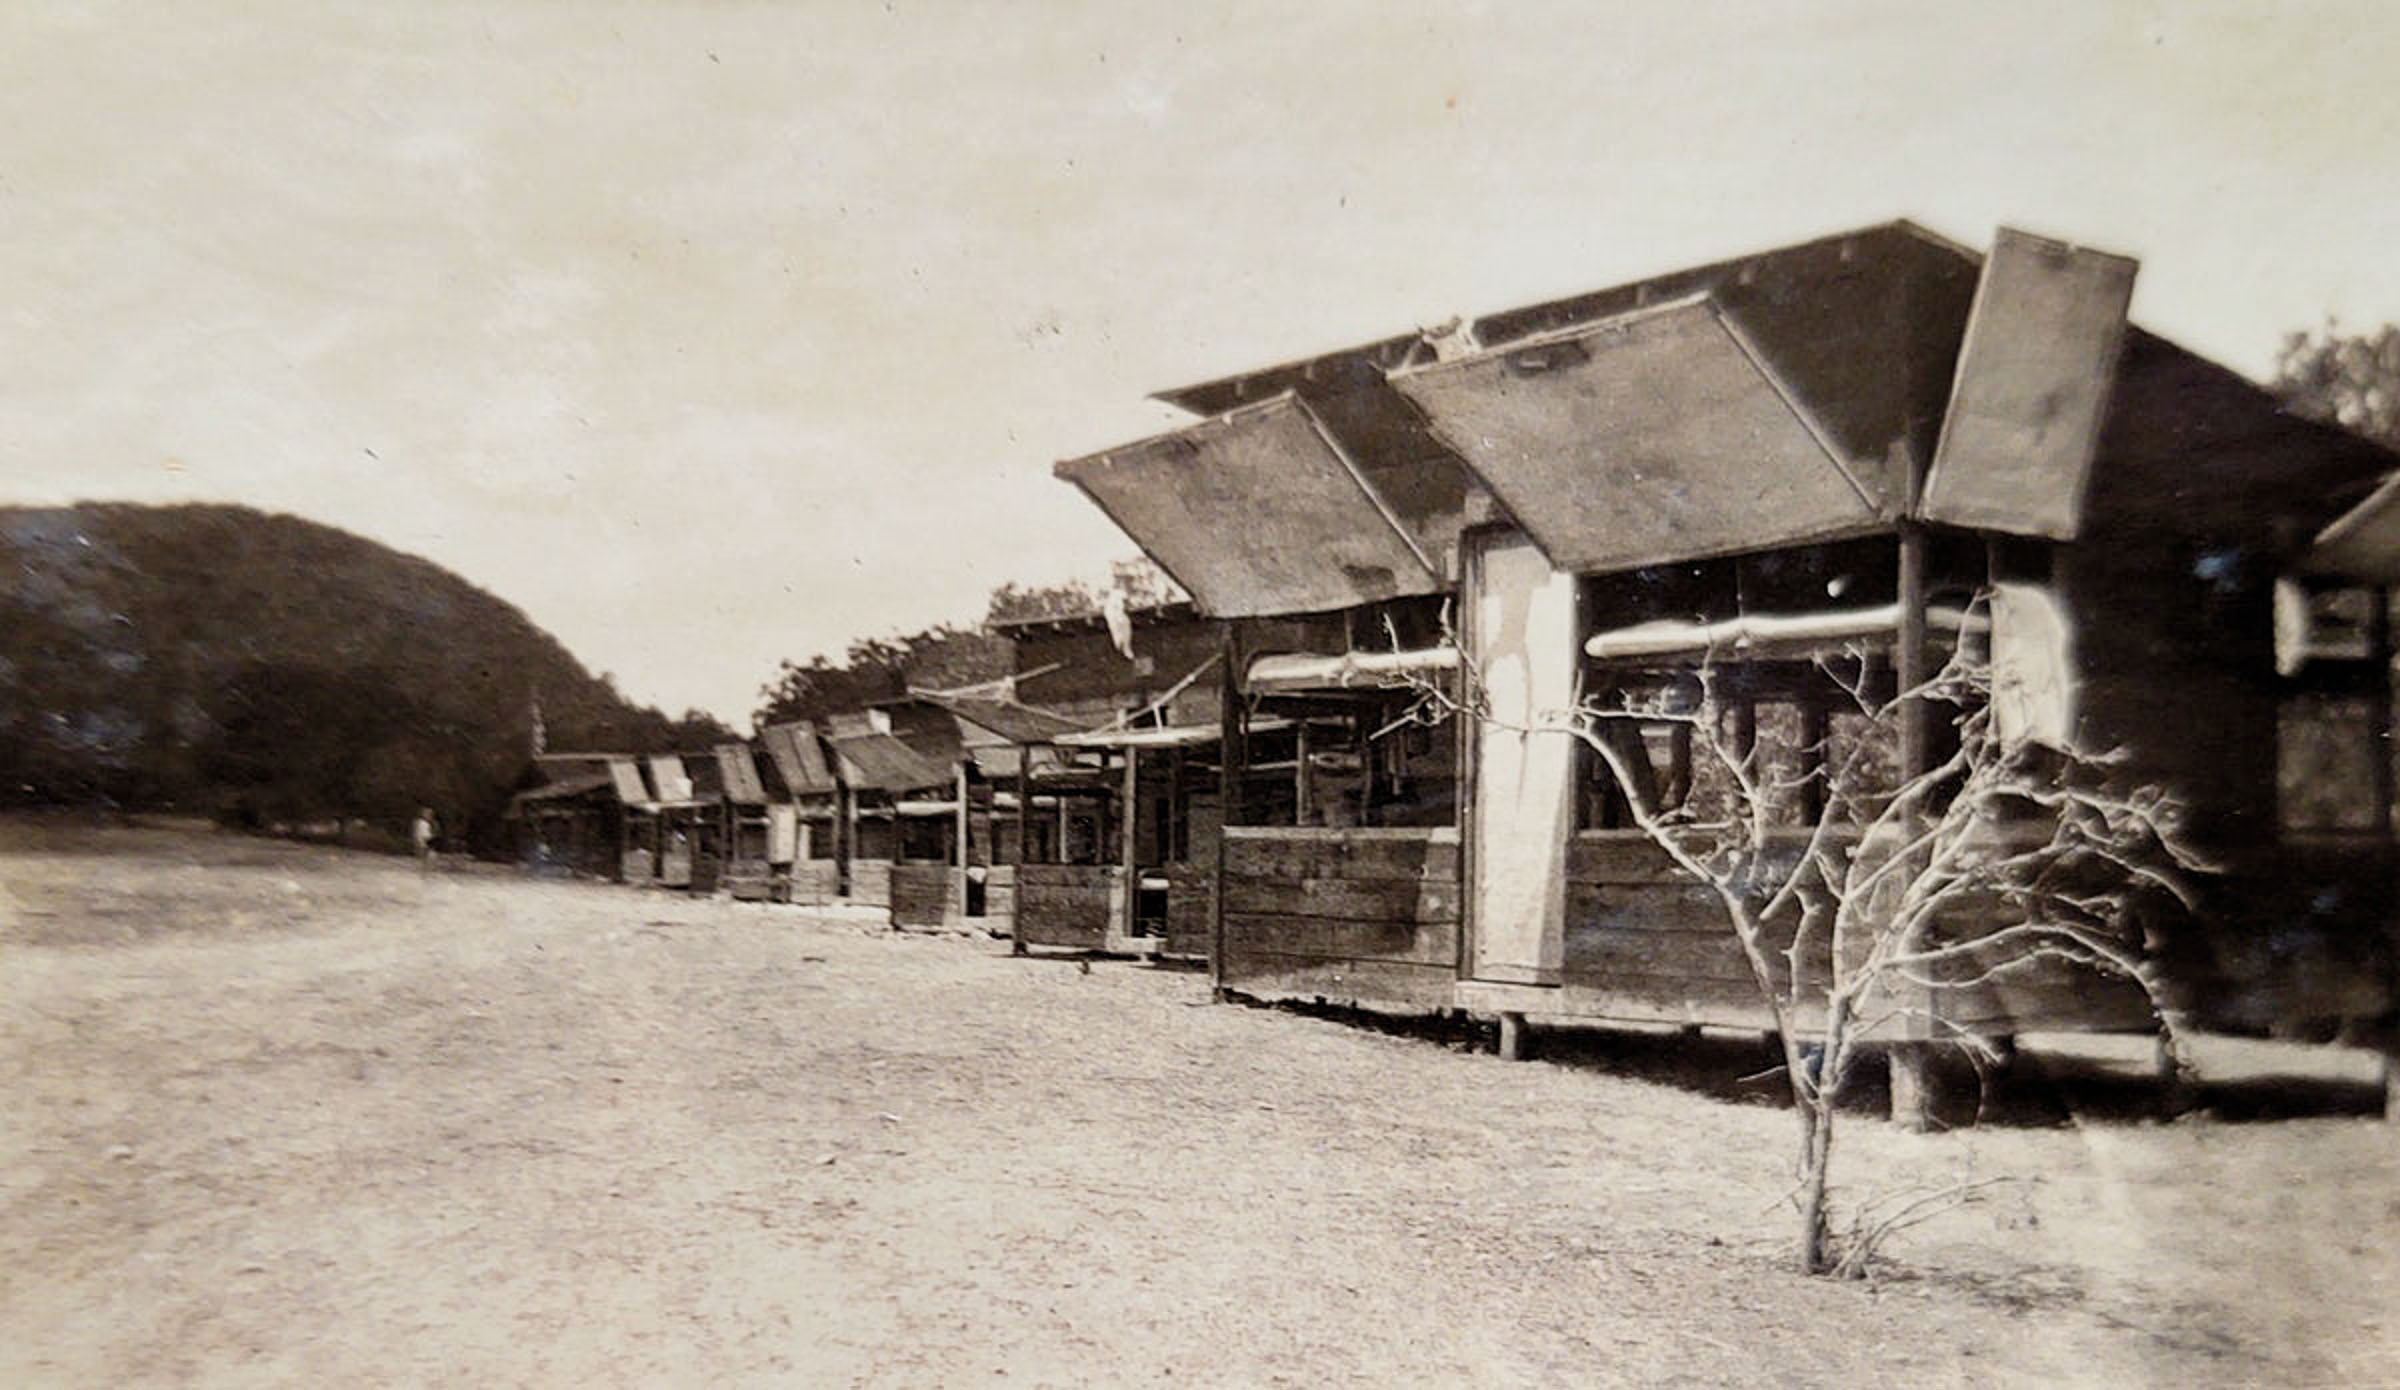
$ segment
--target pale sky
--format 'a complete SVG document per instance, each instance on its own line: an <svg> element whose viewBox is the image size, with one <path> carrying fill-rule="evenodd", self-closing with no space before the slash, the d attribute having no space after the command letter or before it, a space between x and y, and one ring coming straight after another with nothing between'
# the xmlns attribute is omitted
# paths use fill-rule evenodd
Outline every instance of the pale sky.
<svg viewBox="0 0 2400 1390"><path fill-rule="evenodd" d="M2002 222L2140 257L2136 319L2254 377L2268 373L2282 333L2336 316L2358 329L2400 318L2400 8L2383 3L1564 3L1018 4L243 0L110 4L11 0L0 23L0 502L228 500L309 517L426 556L516 604L637 699L744 723L779 660L979 613L996 583L1096 576L1133 548L1049 466L1172 423L1146 392L1903 215L1977 246Z"/></svg>

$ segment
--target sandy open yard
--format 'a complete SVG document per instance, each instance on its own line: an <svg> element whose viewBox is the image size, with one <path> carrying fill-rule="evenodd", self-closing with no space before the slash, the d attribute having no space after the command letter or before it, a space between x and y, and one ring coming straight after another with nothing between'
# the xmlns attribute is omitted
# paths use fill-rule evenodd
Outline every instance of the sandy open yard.
<svg viewBox="0 0 2400 1390"><path fill-rule="evenodd" d="M896 936L860 920L464 870L422 876L402 861L165 828L115 829L0 823L0 1086L0 1384L1378 1384L2388 1384L2400 1380L2400 1130L2362 1116L2373 1066L2357 1054L2304 1052L2287 1063L2319 1077L2290 1118L2237 1122L2265 1092L2222 1089L2215 1117L2159 1125L2124 1103L2080 1120L2026 1101L2023 1122L1923 1137L1856 1122L1843 1157L1850 1180L1899 1185L2018 1173L2025 1186L1903 1237L1896 1272L1872 1286L1808 1280L1786 1270L1788 1115L1757 1098L1674 1084L1660 1043L1584 1044L1575 1064L1531 1063L1279 1011L1210 1005L1197 975L1009 956L1002 941ZM2283 1055L2221 1047L2222 1077ZM1746 1065L1740 1044L1714 1049L1721 1070Z"/></svg>

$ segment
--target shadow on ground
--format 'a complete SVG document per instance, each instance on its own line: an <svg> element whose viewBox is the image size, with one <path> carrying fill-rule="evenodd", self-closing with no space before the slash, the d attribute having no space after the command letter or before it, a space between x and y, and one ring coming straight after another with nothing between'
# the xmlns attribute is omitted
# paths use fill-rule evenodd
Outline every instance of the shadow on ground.
<svg viewBox="0 0 2400 1390"><path fill-rule="evenodd" d="M2110 1057L2028 1047L2003 1068L1978 1064L1960 1052L1943 1061L1950 1101L1939 1118L1947 1125L1990 1124L2024 1127L2188 1119L2250 1124L2313 1117L2377 1115L2383 1108L2383 1088L2371 1080L2252 1069L2238 1076L2202 1075L2179 1086L2165 1085L2148 1065ZM1542 1027L1532 1034L1531 1061L1599 1071L1667 1086L1727 1103L1789 1106L1781 1051L1764 1035L1738 1032ZM1245 1003L1462 1051L1497 1051L1497 1024L1458 1012L1395 1016L1334 1004L1295 1002L1266 1004L1244 999ZM1888 1078L1878 1059L1869 1057L1853 1073L1843 1108L1880 1115L1889 1109ZM2313 1050L2295 1045L2294 1057L2304 1065Z"/></svg>

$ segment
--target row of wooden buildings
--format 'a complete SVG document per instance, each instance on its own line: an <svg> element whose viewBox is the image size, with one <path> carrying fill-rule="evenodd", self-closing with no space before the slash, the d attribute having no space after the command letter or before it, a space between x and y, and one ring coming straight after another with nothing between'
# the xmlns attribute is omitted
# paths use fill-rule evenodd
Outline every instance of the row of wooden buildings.
<svg viewBox="0 0 2400 1390"><path fill-rule="evenodd" d="M1865 685L1906 689L1956 644L1977 597L1974 638L2076 746L2113 749L2120 775L2166 790L2212 862L2196 912L2146 945L2182 1016L2200 1028L2366 1039L2400 1055L2389 586L2400 578L2400 456L2287 412L2261 387L2127 321L2132 261L2007 230L1980 251L1898 222L1164 392L1192 424L1058 467L1191 595L1111 630L1098 615L1014 624L1017 679L981 696L923 695L825 727L786 726L668 776L632 758L569 764L525 801L534 820L609 805L573 843L629 878L668 873L679 832L738 890L889 905L895 922L983 920L1024 946L1116 950L1204 959L1224 991L1532 1020L1766 1027L1759 989L1708 896L1627 822L1614 780L1584 744L1523 729L1596 693L1657 691L1708 663L1757 756L1802 784L1846 717L1831 655ZM1988 1035L2151 1028L2146 1002L2090 970L2053 962L2000 977L1948 1003L1942 1029ZM1696 796L1669 729L1636 740L1658 797ZM1924 766L1939 730L1889 750L1901 770ZM1438 717L1471 694L1478 718Z"/></svg>

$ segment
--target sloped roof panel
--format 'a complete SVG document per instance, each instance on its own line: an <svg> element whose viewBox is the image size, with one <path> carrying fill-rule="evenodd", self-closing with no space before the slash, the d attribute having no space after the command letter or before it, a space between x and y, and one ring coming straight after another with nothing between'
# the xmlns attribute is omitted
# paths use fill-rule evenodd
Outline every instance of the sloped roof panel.
<svg viewBox="0 0 2400 1390"><path fill-rule="evenodd" d="M1087 726L1080 722L1050 711L1012 701L943 695L924 695L920 697L951 712L957 718L1015 744L1048 742L1061 735L1078 731Z"/></svg>
<svg viewBox="0 0 2400 1390"><path fill-rule="evenodd" d="M901 792L948 785L952 777L950 770L928 759L891 734L867 733L832 740L832 749L843 776L854 789L883 792Z"/></svg>
<svg viewBox="0 0 2400 1390"><path fill-rule="evenodd" d="M829 794L837 789L837 783L826 757L814 724L805 722L767 726L760 737L790 794L811 796Z"/></svg>
<svg viewBox="0 0 2400 1390"><path fill-rule="evenodd" d="M1426 558L1304 404L1288 395L1130 446L1058 464L1057 474L1077 484L1213 617L1251 617L1334 610L1394 597L1436 593L1443 585Z"/></svg>
<svg viewBox="0 0 2400 1390"><path fill-rule="evenodd" d="M645 760L657 800L664 802L686 802L693 799L694 791L690 776L680 757L675 755L651 755Z"/></svg>
<svg viewBox="0 0 2400 1390"><path fill-rule="evenodd" d="M644 805L654 800L643 779L642 773L634 758L628 757L609 757L607 761L607 768L620 801L629 806Z"/></svg>
<svg viewBox="0 0 2400 1390"><path fill-rule="evenodd" d="M1555 564L1573 571L1605 571L1859 534L1881 525L1878 508L1830 448L1824 435L1713 301L1702 295L1393 377L1394 384L1426 413L1444 439L1478 472Z"/></svg>
<svg viewBox="0 0 2400 1390"><path fill-rule="evenodd" d="M2127 312L2138 262L2003 228L1984 266L1959 356L1953 392L1918 512L1933 522L2065 540L2080 531L2085 493L2127 327Z"/></svg>
<svg viewBox="0 0 2400 1390"><path fill-rule="evenodd" d="M723 794L728 801L738 805L764 805L767 799L764 787L759 777L752 750L748 745L740 743L719 744L713 749Z"/></svg>
<svg viewBox="0 0 2400 1390"><path fill-rule="evenodd" d="M2359 581L2386 585L2400 583L2400 476L2394 476L2363 501L2325 528L2303 560L2303 568L2311 573L2339 576Z"/></svg>

